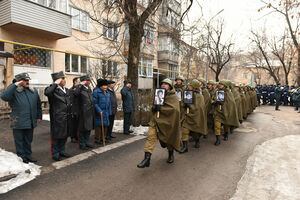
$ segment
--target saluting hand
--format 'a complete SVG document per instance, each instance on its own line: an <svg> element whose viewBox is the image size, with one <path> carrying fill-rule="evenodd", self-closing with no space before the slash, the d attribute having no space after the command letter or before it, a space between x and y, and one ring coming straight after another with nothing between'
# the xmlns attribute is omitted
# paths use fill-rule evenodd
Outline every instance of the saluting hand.
<svg viewBox="0 0 300 200"><path fill-rule="evenodd" d="M79 84L84 85L85 85L87 81L83 81Z"/></svg>
<svg viewBox="0 0 300 200"><path fill-rule="evenodd" d="M55 83L55 84L59 85L61 83L62 79L63 78L60 78L56 80Z"/></svg>
<svg viewBox="0 0 300 200"><path fill-rule="evenodd" d="M18 86L22 86L24 84L24 80L22 80L14 83L16 84L14 85Z"/></svg>

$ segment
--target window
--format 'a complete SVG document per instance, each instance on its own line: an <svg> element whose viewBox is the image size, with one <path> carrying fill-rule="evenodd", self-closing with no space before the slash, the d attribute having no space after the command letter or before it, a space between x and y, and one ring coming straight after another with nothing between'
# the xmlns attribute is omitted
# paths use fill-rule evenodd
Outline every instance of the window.
<svg viewBox="0 0 300 200"><path fill-rule="evenodd" d="M88 32L89 24L89 17L87 13L78 9L74 8L75 7L70 7L70 15L72 15L72 28L83 31Z"/></svg>
<svg viewBox="0 0 300 200"><path fill-rule="evenodd" d="M144 38L144 42L149 44L153 44L154 40L154 28L148 25L145 25L144 30L145 33Z"/></svg>
<svg viewBox="0 0 300 200"><path fill-rule="evenodd" d="M139 71L139 76L144 77L153 77L153 59L148 58L144 57L140 57L139 64L138 73Z"/></svg>
<svg viewBox="0 0 300 200"><path fill-rule="evenodd" d="M65 54L65 71L71 73L86 74L88 71L88 59L87 57L70 54Z"/></svg>
<svg viewBox="0 0 300 200"><path fill-rule="evenodd" d="M50 68L51 66L51 52L47 50L36 48L32 48L20 45L14 45L14 57L15 55L14 63L20 65L27 65L41 67L46 67Z"/></svg>
<svg viewBox="0 0 300 200"><path fill-rule="evenodd" d="M47 7L51 7L49 8L55 9L62 12L67 13L68 9L69 2L67 1L69 0L30 0L32 1Z"/></svg>
<svg viewBox="0 0 300 200"><path fill-rule="evenodd" d="M243 73L243 77L244 79L248 79L248 73Z"/></svg>
<svg viewBox="0 0 300 200"><path fill-rule="evenodd" d="M120 70L120 64L116 62L103 60L102 63L103 78L104 77L111 77L111 78L115 77L119 77L120 73L119 74Z"/></svg>
<svg viewBox="0 0 300 200"><path fill-rule="evenodd" d="M106 20L103 24L103 36L111 40L118 41L119 41L119 39L120 27L119 27L115 24L111 22L106 22Z"/></svg>
<svg viewBox="0 0 300 200"><path fill-rule="evenodd" d="M169 66L169 70L172 72L169 72L169 78L171 79L175 79L178 74L177 71L178 73L178 67L179 66L170 64Z"/></svg>

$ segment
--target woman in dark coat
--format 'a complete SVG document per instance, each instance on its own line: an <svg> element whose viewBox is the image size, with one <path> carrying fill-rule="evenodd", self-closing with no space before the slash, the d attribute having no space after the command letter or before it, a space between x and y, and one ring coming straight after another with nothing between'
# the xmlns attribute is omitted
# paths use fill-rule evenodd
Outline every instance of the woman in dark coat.
<svg viewBox="0 0 300 200"><path fill-rule="evenodd" d="M107 90L107 84L108 86L107 80L103 79L98 79L97 82L97 88L93 93L94 102L95 108L95 127L96 125L95 132L95 143L101 144L101 134L100 134L102 129L101 114L102 112L103 118L103 122L104 132L106 135L107 129L110 123L109 121L109 117L112 113L111 108L110 95L108 91Z"/></svg>

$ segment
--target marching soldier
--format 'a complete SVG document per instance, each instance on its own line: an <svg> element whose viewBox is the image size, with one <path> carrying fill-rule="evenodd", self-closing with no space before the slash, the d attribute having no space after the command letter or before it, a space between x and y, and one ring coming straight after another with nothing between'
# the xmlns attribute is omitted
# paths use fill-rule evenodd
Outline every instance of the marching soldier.
<svg viewBox="0 0 300 200"><path fill-rule="evenodd" d="M176 82L174 86L176 93L179 99L180 109L180 121L181 123L180 122L181 125L184 119L184 111L183 94L186 87L184 84L184 80L183 76L180 75L175 78L175 82Z"/></svg>
<svg viewBox="0 0 300 200"><path fill-rule="evenodd" d="M214 109L214 127L216 136L216 140L215 144L216 146L220 145L221 126L223 123L224 127L224 141L228 140L228 134L230 131L230 126L238 127L239 123L233 95L232 94L227 87L229 86L227 81L223 80L218 83L219 84L218 88L215 94L212 98L212 103L215 108Z"/></svg>
<svg viewBox="0 0 300 200"><path fill-rule="evenodd" d="M239 122L242 123L243 119L242 101L241 98L240 94L237 89L236 86L236 85L237 84L233 83L231 85L231 90L234 96L234 98L235 100L238 113Z"/></svg>
<svg viewBox="0 0 300 200"><path fill-rule="evenodd" d="M164 79L161 83L161 88L165 89L166 93L164 103L162 106L158 106L154 105L152 109L153 114L152 119L149 124L148 134L144 150L145 151L145 155L144 159L141 163L136 166L140 168L150 167L150 161L152 153L157 142L159 141L162 147L165 148L167 147L169 154L168 158L167 163L174 163L174 149L178 151L180 150L180 110L178 102L178 98L172 85L172 81L169 79Z"/></svg>
<svg viewBox="0 0 300 200"><path fill-rule="evenodd" d="M64 72L62 71L55 73L51 74L53 80L53 84L46 88L44 92L48 99L50 106L51 141L51 147L52 159L56 161L60 161L62 156L67 158L71 156L65 152L65 146L67 139L70 134L71 128L71 100L69 90L65 86L66 84Z"/></svg>
<svg viewBox="0 0 300 200"><path fill-rule="evenodd" d="M211 98L209 104L208 111L208 119L207 117L208 127L212 129L213 129L214 124L213 115L213 105L212 107L211 103ZM215 82L211 80L209 82L208 80L207 88L210 95L210 98L215 94L215 87L214 89Z"/></svg>
<svg viewBox="0 0 300 200"><path fill-rule="evenodd" d="M89 148L93 148L93 147L90 143L90 134L92 129L93 131L94 127L94 104L92 91L90 87L90 77L87 75L85 75L80 77L80 84L77 86L74 94L78 97L79 115L79 148L83 150L87 150Z"/></svg>
<svg viewBox="0 0 300 200"><path fill-rule="evenodd" d="M195 80L192 80L188 87L189 91L193 91L193 103L191 104L185 104L185 116L182 127L182 138L183 146L181 150L180 149L180 153L183 153L188 152L188 144L189 134L191 134L195 141L195 148L199 148L200 146L200 136L202 135L206 135L207 133L207 117L204 98L199 89L200 85L198 80L194 79Z"/></svg>
<svg viewBox="0 0 300 200"><path fill-rule="evenodd" d="M210 104L211 98L210 94L207 88L206 87L206 80L202 78L199 78L198 80L200 84L200 93L203 95L205 103L205 112L206 116L208 116L210 108ZM207 138L208 131L208 128L207 130L206 128L207 132L205 135L204 133L204 138Z"/></svg>

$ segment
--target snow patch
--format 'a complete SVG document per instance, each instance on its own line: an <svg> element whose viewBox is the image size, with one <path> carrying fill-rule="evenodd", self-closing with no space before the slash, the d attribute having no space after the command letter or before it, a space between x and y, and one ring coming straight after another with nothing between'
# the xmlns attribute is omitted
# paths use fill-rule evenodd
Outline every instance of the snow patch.
<svg viewBox="0 0 300 200"><path fill-rule="evenodd" d="M132 127L131 130L135 132L132 133L132 135L146 135L148 132L148 127L140 126L138 127ZM111 132L118 133L123 133L123 120L115 120L114 123L113 131Z"/></svg>
<svg viewBox="0 0 300 200"><path fill-rule="evenodd" d="M50 121L50 115L48 114L43 114L42 119L46 121Z"/></svg>
<svg viewBox="0 0 300 200"><path fill-rule="evenodd" d="M40 175L41 169L40 171L40 166L36 165L32 163L27 164L23 163L22 159L15 154L10 152L8 152L0 148L0 178L16 174L16 177L13 178L6 181L0 182L0 194L5 193L32 180L35 179L36 176Z"/></svg>
<svg viewBox="0 0 300 200"><path fill-rule="evenodd" d="M248 159L245 172L238 184L236 192L231 199L232 200L291 200L300 199L300 153L299 149L300 139L300 135L291 135L283 137L270 140L256 147L253 153Z"/></svg>

